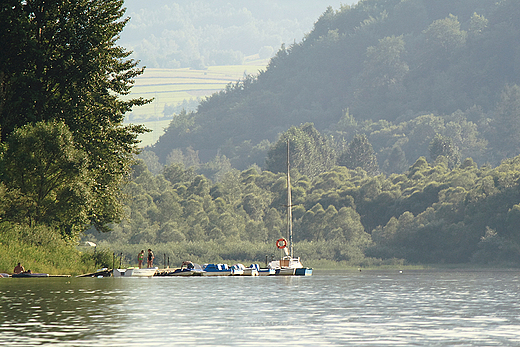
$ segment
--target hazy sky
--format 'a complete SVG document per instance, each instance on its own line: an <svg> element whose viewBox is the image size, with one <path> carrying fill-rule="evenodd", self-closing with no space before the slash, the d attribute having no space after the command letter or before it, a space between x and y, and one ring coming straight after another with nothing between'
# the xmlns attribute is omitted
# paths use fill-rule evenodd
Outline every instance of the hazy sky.
<svg viewBox="0 0 520 347"><path fill-rule="evenodd" d="M121 35L119 44L134 52L133 57L146 62L149 67L175 68L181 66L194 57L205 55L208 61L209 52L231 54L230 51L249 56L257 53L265 47L271 47L275 53L283 43L289 45L295 42L301 42L305 35L313 29L313 25L329 6L338 11L342 4L352 5L355 1L323 0L156 0L151 1L139 0L126 0L124 5L127 9L126 15L131 18Z"/></svg>

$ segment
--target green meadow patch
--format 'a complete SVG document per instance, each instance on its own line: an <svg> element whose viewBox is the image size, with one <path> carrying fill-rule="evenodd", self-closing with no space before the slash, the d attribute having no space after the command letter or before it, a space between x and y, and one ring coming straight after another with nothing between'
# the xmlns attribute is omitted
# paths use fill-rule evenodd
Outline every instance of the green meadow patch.
<svg viewBox="0 0 520 347"><path fill-rule="evenodd" d="M181 103L185 100L194 100L207 97L223 89L230 83L234 83L248 75L255 75L266 67L268 60L253 59L249 58L244 65L220 66L211 66L203 70L197 70L189 68L171 69L147 68L143 75L137 77L131 92L126 98L141 97L154 100L149 104L136 108L126 115L125 123L142 124L153 131L139 136L142 147L155 143L170 123L172 116L165 116L163 112L166 105L176 105Z"/></svg>

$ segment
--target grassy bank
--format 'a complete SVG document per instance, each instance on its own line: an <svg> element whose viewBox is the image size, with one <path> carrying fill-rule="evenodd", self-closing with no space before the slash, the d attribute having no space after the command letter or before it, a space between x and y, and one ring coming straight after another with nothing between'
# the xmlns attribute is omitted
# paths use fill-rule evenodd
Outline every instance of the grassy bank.
<svg viewBox="0 0 520 347"><path fill-rule="evenodd" d="M11 273L18 262L22 264L26 270L30 270L34 273L48 273L52 275L75 275L89 272L96 269L96 262L92 254L77 251L75 243L66 243L55 231L45 227L36 227L32 228L15 225L6 222L0 224L0 272L5 273Z"/></svg>

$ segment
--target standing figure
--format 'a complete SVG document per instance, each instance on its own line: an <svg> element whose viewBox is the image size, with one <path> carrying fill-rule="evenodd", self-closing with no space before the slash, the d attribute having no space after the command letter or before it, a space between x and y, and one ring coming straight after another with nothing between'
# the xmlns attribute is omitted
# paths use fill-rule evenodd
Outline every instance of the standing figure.
<svg viewBox="0 0 520 347"><path fill-rule="evenodd" d="M138 266L140 270L142 267L142 266L144 259L144 250L140 250L142 251L138 254Z"/></svg>
<svg viewBox="0 0 520 347"><path fill-rule="evenodd" d="M153 267L154 254L153 253L151 249L148 249L148 262L147 267L149 268Z"/></svg>

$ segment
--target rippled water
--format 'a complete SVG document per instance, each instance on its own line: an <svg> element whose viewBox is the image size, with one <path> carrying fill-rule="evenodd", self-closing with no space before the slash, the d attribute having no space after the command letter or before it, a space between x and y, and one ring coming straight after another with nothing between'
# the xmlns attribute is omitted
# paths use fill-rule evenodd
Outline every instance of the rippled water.
<svg viewBox="0 0 520 347"><path fill-rule="evenodd" d="M54 346L261 346L274 345L319 346L520 346L520 275L512 271L467 272L409 271L334 273L316 271L312 277L213 277L187 278L78 278L0 279L0 346L32 346L50 344Z"/></svg>

